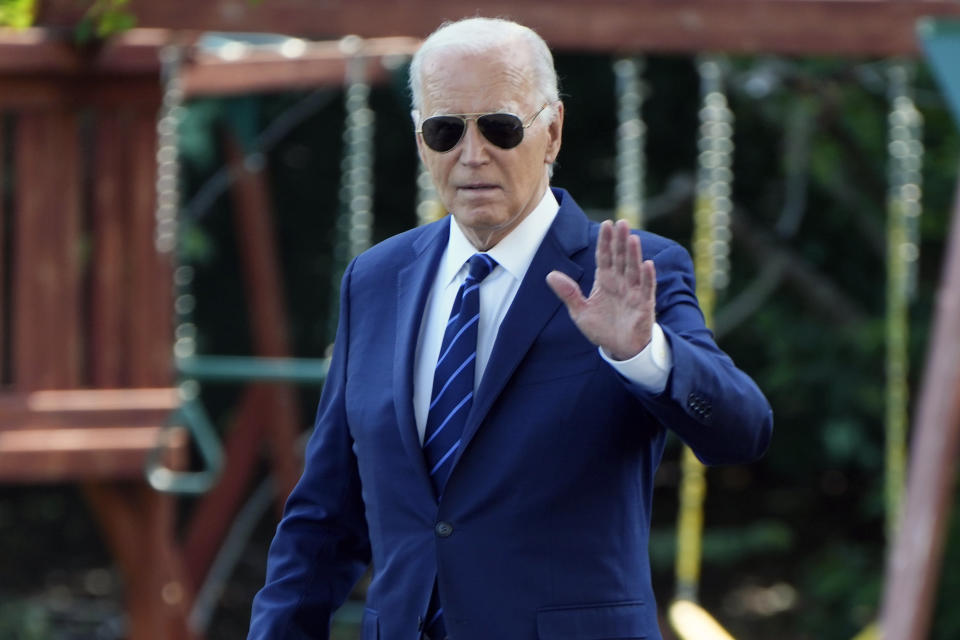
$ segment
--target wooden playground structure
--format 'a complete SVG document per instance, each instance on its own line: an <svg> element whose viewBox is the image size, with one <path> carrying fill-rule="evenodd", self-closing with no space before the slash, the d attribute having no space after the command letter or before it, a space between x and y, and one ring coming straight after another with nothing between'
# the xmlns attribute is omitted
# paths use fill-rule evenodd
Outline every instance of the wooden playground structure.
<svg viewBox="0 0 960 640"><path fill-rule="evenodd" d="M367 39L360 54L368 63L413 52L418 41L444 19L476 14L476 4L425 0L315 3L303 0L189 2L132 0L139 27L96 47L74 47L64 29L77 23L84 8L69 0L41 1L35 29L0 32L0 111L11 125L0 126L1 172L14 176L9 193L0 190L0 483L79 483L125 579L130 637L136 640L200 638L189 619L197 593L266 449L279 506L299 475L295 444L302 425L287 385L248 383L224 445L220 480L203 494L182 536L176 532L176 496L155 491L143 472L151 455L161 456L164 467L176 472L191 466L191 430L177 419L184 400L171 352L175 341L174 255L157 243L157 114L163 103L161 52L173 45L185 51L180 77L183 98L344 84L352 54L333 42L309 44L296 58L264 53L229 62L191 49L199 34L205 30L264 31L331 40L353 33ZM580 3L533 1L483 4L485 15L508 15L537 29L555 49L624 53L713 51L751 53L917 56L921 51L914 25L923 16L960 17L960 4L944 0L702 0ZM900 537L892 553L881 623L887 639L925 638L942 550L960 426L960 201L958 197L915 427L913 463L902 517L913 533ZM286 310L276 251L270 242L251 242L241 248L256 356L275 358L290 357ZM244 170L242 154L227 145L234 171L235 222L242 238L273 238L269 192L263 174ZM388 79L382 64L367 64L369 83Z"/></svg>

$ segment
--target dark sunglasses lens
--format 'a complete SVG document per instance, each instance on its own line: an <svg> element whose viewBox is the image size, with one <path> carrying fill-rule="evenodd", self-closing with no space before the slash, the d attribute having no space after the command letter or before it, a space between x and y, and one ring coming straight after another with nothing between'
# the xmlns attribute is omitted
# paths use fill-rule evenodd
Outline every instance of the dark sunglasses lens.
<svg viewBox="0 0 960 640"><path fill-rule="evenodd" d="M457 145L464 132L465 122L459 118L451 116L433 116L423 121L421 128L423 139L427 146L438 152L447 152Z"/></svg>
<svg viewBox="0 0 960 640"><path fill-rule="evenodd" d="M478 128L485 138L498 147L505 149L510 149L519 145L524 136L523 123L516 115L502 113L494 113L481 116L477 119Z"/></svg>

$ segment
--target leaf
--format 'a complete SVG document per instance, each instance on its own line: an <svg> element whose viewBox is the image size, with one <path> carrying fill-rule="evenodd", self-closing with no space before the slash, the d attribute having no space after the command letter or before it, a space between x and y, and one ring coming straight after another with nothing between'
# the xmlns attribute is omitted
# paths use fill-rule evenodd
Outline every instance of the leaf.
<svg viewBox="0 0 960 640"><path fill-rule="evenodd" d="M75 28L75 39L80 43L87 43L95 38L102 39L124 32L135 27L137 22L135 17L129 8L129 0L96 0L91 5Z"/></svg>
<svg viewBox="0 0 960 640"><path fill-rule="evenodd" d="M129 30L136 26L136 20L133 15L124 11L108 11L99 20L97 26L97 37L104 38Z"/></svg>
<svg viewBox="0 0 960 640"><path fill-rule="evenodd" d="M35 15L35 0L0 0L0 26L11 27L17 29L21 29L29 27L33 23Z"/></svg>

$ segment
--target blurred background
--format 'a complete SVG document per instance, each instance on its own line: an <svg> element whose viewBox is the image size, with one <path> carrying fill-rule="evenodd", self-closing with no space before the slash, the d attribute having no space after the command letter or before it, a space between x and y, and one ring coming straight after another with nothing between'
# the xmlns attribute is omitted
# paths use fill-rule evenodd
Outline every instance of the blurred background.
<svg viewBox="0 0 960 640"><path fill-rule="evenodd" d="M310 429L334 328L339 274L356 251L438 215L438 204L420 173L409 113L406 66L418 40L442 21L487 10L422 3L434 11L411 27L371 27L366 40L344 28L365 3L321 10L337 19L328 25L292 0L210 3L217 15L177 2L41 2L0 0L0 122L0 639L243 638L283 496L296 479L302 438ZM820 4L795 25L725 24L660 33L640 28L635 42L606 22L563 29L568 9L555 16L496 8L540 29L554 49L566 114L563 147L553 178L595 219L625 217L692 249L719 344L759 383L775 410L775 434L770 450L757 465L708 469L698 599L737 639L850 639L878 616L909 428L927 348L958 172L960 137L948 104L913 38L871 38L870 23L849 39ZM658 473L650 554L662 610L675 593L682 451L674 438ZM929 638L960 638L960 573L960 525L952 510ZM363 582L334 622L335 638L357 638ZM301 25L287 35L245 33L266 16L269 25ZM367 13L393 7L371 2Z"/></svg>

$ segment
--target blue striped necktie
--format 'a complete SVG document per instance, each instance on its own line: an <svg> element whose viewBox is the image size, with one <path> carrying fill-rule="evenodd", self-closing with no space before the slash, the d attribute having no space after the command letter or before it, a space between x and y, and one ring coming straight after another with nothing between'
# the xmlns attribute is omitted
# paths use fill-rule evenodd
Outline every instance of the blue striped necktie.
<svg viewBox="0 0 960 640"><path fill-rule="evenodd" d="M469 273L457 293L445 331L434 375L431 399L424 436L423 448L427 467L437 498L441 496L461 442L462 432L473 401L479 308L479 286L498 263L489 256L478 252L469 259ZM442 640L447 636L436 584L435 583L424 627L425 637L434 640Z"/></svg>
<svg viewBox="0 0 960 640"><path fill-rule="evenodd" d="M469 273L457 293L445 331L433 379L433 388L424 436L423 448L428 471L438 499L442 494L460 443L464 425L473 401L478 322L479 318L479 285L498 263L486 254L476 253L469 260Z"/></svg>

